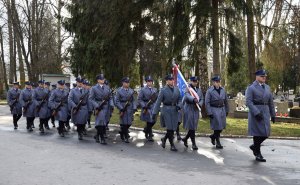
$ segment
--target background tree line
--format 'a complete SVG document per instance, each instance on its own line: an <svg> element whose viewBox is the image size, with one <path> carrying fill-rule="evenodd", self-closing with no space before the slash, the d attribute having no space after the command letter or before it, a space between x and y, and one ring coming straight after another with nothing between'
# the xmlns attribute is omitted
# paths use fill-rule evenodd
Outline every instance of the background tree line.
<svg viewBox="0 0 300 185"><path fill-rule="evenodd" d="M143 76L151 74L158 80L163 78L166 74L171 72L171 60L175 57L186 78L194 74L200 77L200 84L205 91L208 87L209 76L213 74L220 74L228 91L234 94L245 89L255 78L254 73L256 69L263 68L269 70L269 83L276 92L280 85L284 90L295 89L299 85L300 45L300 17L299 2L295 0L121 0L75 0L63 1L39 0L35 1L23 0L0 0L2 4L1 30L0 41L9 47L1 47L1 83L11 82L19 76L22 82L26 75L30 80L35 80L43 73L62 73L64 67L69 65L75 76L83 76L91 80L102 71L111 82L113 86L119 85L120 79L124 76L131 76L133 85L143 84ZM67 31L73 39L68 48L63 48L63 35ZM66 9L67 13L61 14L62 9Z"/></svg>

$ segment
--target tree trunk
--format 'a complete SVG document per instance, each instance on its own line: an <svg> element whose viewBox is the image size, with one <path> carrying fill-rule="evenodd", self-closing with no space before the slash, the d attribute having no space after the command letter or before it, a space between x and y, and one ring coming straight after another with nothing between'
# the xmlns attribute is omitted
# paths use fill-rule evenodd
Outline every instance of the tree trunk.
<svg viewBox="0 0 300 185"><path fill-rule="evenodd" d="M9 87L7 81L7 75L5 62L4 51L4 46L3 41L4 43L3 36L2 27L0 27L0 38L1 54L2 69L3 71L3 78L5 85L6 91L10 90L9 89Z"/></svg>
<svg viewBox="0 0 300 185"><path fill-rule="evenodd" d="M10 84L13 83L15 76L15 72L16 64L14 56L14 46L13 29L13 17L12 13L11 4L10 0L7 0L7 11L8 23L8 27L9 45L9 78L9 82Z"/></svg>
<svg viewBox="0 0 300 185"><path fill-rule="evenodd" d="M61 11L63 3L61 0L58 0L58 9L57 18L58 16L57 21L57 30L58 46L57 61L57 63L61 65L62 63L62 46L61 31Z"/></svg>
<svg viewBox="0 0 300 185"><path fill-rule="evenodd" d="M255 56L254 37L254 30L253 11L253 1L251 0L247 0L247 27L248 45L248 63L249 79L249 83L252 83L255 79L255 74L254 74L256 69Z"/></svg>
<svg viewBox="0 0 300 185"><path fill-rule="evenodd" d="M219 0L212 0L212 29L213 47L213 73L216 74L220 74L220 68L219 51L219 32L218 15L218 8Z"/></svg>

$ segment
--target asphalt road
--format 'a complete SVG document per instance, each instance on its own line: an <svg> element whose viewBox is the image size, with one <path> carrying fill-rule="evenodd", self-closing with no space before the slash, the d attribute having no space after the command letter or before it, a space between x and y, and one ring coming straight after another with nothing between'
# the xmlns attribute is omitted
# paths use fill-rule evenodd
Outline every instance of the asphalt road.
<svg viewBox="0 0 300 185"><path fill-rule="evenodd" d="M21 118L18 131L13 130L12 121L8 106L0 106L0 185L41 185L67 185L113 184L132 185L148 184L155 185L184 184L193 185L206 184L210 185L219 184L232 185L236 184L277 185L291 185L300 184L300 142L296 140L267 140L262 148L262 152L266 159L266 163L257 163L248 147L251 143L251 139L222 139L224 150L216 150L211 144L209 138L201 137L197 139L198 151L193 151L184 147L182 143L175 142L179 152L170 152L168 143L165 150L160 145L160 134L155 134L155 143L145 142L144 136L141 131L131 131L131 143L127 144L121 141L115 127L111 127L109 132L108 145L104 146L97 143L93 140L94 129L90 129L82 142L77 139L77 133L72 129L64 138L60 138L53 128L41 136L37 128L31 133L27 132L25 125L25 119ZM34 125L38 126L37 118Z"/></svg>

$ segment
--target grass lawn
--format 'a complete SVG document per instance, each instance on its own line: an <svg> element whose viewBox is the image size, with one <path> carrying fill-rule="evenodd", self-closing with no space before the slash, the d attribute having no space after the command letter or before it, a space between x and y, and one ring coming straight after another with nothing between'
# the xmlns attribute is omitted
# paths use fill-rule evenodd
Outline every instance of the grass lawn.
<svg viewBox="0 0 300 185"><path fill-rule="evenodd" d="M272 124L271 136L288 137L300 137L300 124L286 123L274 123L276 124ZM222 135L234 135L247 136L247 130L248 126L247 119L246 119L227 118L227 125L226 129L222 132ZM209 119L200 119L199 124L197 132L201 134L209 134L212 132L210 128ZM145 122L140 121L139 116L140 112L137 112L135 116L133 126L142 128L145 126ZM114 124L118 124L119 122L119 118L118 111L115 110L112 116L110 123ZM164 130L164 129L160 127L159 119L158 117L158 122L155 124L153 128L157 130ZM181 126L180 131L182 132L186 131L184 130L181 123ZM94 118L91 119L94 120Z"/></svg>
<svg viewBox="0 0 300 185"><path fill-rule="evenodd" d="M5 99L0 99L0 105L6 105L7 104L7 100Z"/></svg>

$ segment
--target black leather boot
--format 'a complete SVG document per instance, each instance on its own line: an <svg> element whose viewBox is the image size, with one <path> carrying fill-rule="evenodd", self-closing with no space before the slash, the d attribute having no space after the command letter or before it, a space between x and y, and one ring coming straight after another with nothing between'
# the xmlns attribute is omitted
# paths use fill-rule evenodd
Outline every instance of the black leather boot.
<svg viewBox="0 0 300 185"><path fill-rule="evenodd" d="M212 134L208 137L210 137L212 145L215 145L215 139L216 139L214 135Z"/></svg>
<svg viewBox="0 0 300 185"><path fill-rule="evenodd" d="M220 137L216 138L216 148L219 149L223 149L223 147L220 142L220 138L218 138Z"/></svg>
<svg viewBox="0 0 300 185"><path fill-rule="evenodd" d="M171 146L170 150L172 151L176 151L174 152L178 151L174 144L173 139L175 137L169 137L169 141Z"/></svg>
<svg viewBox="0 0 300 185"><path fill-rule="evenodd" d="M166 142L167 136L168 138L168 133L164 136L166 137L161 138L161 142L162 142L161 146L164 148L165 148Z"/></svg>
<svg viewBox="0 0 300 185"><path fill-rule="evenodd" d="M198 148L195 141L195 135L194 133L191 137L192 145L192 149L194 150L198 150Z"/></svg>
<svg viewBox="0 0 300 185"><path fill-rule="evenodd" d="M148 141L150 142L154 142L153 137L152 129L150 127L149 132Z"/></svg>
<svg viewBox="0 0 300 185"><path fill-rule="evenodd" d="M188 137L184 137L183 139L182 137L182 140L184 144L185 147L188 147L187 138Z"/></svg>
<svg viewBox="0 0 300 185"><path fill-rule="evenodd" d="M258 155L257 149L256 149L254 144L250 145L249 148L253 151L253 155L256 156Z"/></svg>

